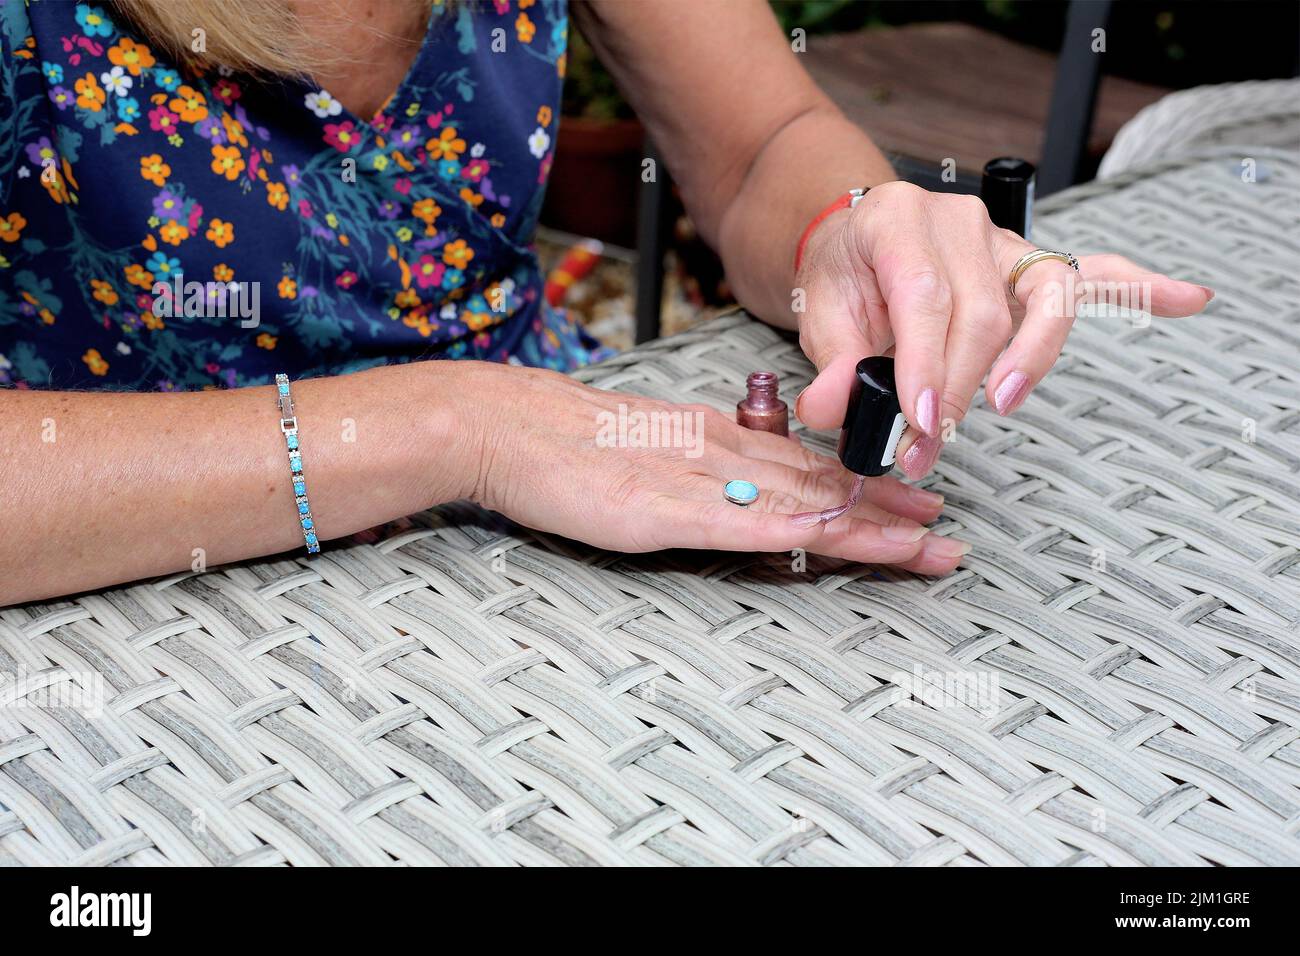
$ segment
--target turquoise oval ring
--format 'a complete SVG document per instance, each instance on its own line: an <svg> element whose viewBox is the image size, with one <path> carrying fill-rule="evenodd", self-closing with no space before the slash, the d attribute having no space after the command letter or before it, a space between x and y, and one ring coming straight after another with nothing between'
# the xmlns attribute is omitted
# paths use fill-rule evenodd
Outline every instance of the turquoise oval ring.
<svg viewBox="0 0 1300 956"><path fill-rule="evenodd" d="M724 488L724 496L726 500L741 507L745 507L753 503L758 498L759 490L757 486L749 481L739 480L732 480L727 482Z"/></svg>

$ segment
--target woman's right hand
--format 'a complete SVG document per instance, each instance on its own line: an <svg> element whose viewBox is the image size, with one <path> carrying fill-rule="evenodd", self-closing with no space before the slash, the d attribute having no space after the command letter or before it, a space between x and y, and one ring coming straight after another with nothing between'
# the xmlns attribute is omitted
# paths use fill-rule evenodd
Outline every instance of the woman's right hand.
<svg viewBox="0 0 1300 956"><path fill-rule="evenodd" d="M969 546L929 532L922 525L937 518L943 497L887 477L869 479L856 509L829 524L803 528L790 521L793 514L832 507L846 500L853 477L836 459L811 452L790 439L743 428L722 413L703 405L678 405L589 387L558 373L508 366L480 365L474 373L474 408L483 422L474 501L529 527L560 534L601 548L629 552L684 548L780 553L794 549L866 563L893 564L930 576L951 572ZM758 501L745 509L724 500L723 487L729 479L748 479L761 489ZM670 425L653 447L642 447L633 429L639 420Z"/></svg>

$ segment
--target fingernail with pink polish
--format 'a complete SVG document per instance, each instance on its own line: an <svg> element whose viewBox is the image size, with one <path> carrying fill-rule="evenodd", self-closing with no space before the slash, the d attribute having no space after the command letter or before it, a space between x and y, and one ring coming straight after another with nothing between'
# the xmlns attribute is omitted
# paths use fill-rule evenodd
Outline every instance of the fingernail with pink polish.
<svg viewBox="0 0 1300 956"><path fill-rule="evenodd" d="M1197 287L1203 292L1204 292L1207 297L1207 301L1212 300L1215 296L1214 290L1208 287L1202 286Z"/></svg>
<svg viewBox="0 0 1300 956"><path fill-rule="evenodd" d="M1029 377L1021 371L1014 371L1005 377L996 390L994 396L994 406L998 413L1005 416L1019 407L1029 392L1031 384Z"/></svg>
<svg viewBox="0 0 1300 956"><path fill-rule="evenodd" d="M918 479L928 473L936 461L942 448L943 442L939 439L926 436L916 440L899 459L899 466L908 477Z"/></svg>
<svg viewBox="0 0 1300 956"><path fill-rule="evenodd" d="M937 391L933 388L926 388L918 397L916 412L918 427L928 436L934 437L938 434L940 403Z"/></svg>

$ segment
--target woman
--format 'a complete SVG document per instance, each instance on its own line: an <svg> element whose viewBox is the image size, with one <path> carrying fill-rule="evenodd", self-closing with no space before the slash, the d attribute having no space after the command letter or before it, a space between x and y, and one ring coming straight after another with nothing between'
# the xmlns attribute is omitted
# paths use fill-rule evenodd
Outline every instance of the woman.
<svg viewBox="0 0 1300 956"><path fill-rule="evenodd" d="M600 414L619 405L651 411L661 404L590 389L556 372L601 356L592 340L541 302L539 268L528 246L554 148L567 27L563 0L306 3L302 0L126 0L110 4L4 0L0 176L0 371L13 387L0 393L0 440L5 450L0 519L0 604L29 600L318 543L463 496L527 525L628 552L679 546L773 552L798 548L939 575L953 570L967 546L926 532L942 499L891 478L874 479L851 516L810 528L789 516L843 501L850 478L836 462L708 412L702 453L599 447ZM894 348L901 403L910 425L898 462L915 479L934 466L944 419L960 420L986 373L988 400L1008 415L1054 363L1074 316L1059 291L1071 267L1051 259L1025 270L1010 301L1006 276L1033 246L992 226L978 199L932 194L897 180L879 151L814 87L762 0L642 3L590 0L573 5L576 19L660 145L699 230L720 252L739 300L763 320L793 330L819 371L795 410L811 428L838 427L857 359ZM1156 314L1185 316L1203 308L1212 292L1104 256L1082 259L1083 280L1149 281ZM740 476L763 490L748 510L722 500L722 483Z"/></svg>

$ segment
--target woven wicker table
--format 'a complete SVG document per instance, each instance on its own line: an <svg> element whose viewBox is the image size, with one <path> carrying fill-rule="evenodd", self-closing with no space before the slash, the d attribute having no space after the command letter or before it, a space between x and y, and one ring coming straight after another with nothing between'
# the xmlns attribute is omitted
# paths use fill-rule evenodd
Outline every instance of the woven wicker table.
<svg viewBox="0 0 1300 956"><path fill-rule="evenodd" d="M626 557L523 531L464 504L440 508L319 556L263 561L0 612L0 670L20 677L0 686L0 863L149 864L707 864L1298 864L1300 851L1300 167L1293 155L1259 151L1260 181L1243 184L1232 153L1187 159L1068 192L1041 206L1037 240L1083 253L1108 248L1219 290L1208 315L1181 322L1082 317L1058 368L1010 420L976 406L926 484L948 496L940 526L976 544L958 572L941 580L811 559L801 572L789 555L676 554ZM738 314L584 371L582 379L604 387L732 408L749 370L775 367L793 394L810 370L790 341ZM59 705L58 689L103 695L102 711Z"/></svg>

